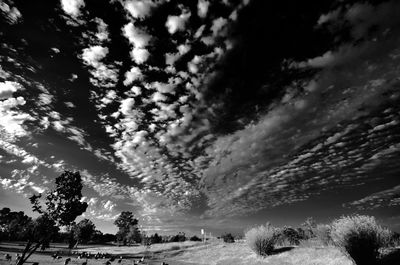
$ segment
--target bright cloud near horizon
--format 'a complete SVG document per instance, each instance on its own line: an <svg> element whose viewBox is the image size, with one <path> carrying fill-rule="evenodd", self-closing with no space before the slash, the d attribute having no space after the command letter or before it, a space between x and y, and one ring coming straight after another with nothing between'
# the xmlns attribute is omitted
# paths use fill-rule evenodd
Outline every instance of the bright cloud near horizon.
<svg viewBox="0 0 400 265"><path fill-rule="evenodd" d="M374 215L392 229L400 231L400 106L400 17L400 4L396 1L314 1L307 3L289 0L281 3L261 0L225 1L80 0L40 1L5 0L0 5L1 44L0 51L0 206L30 212L28 196L51 189L54 179L64 170L79 171L84 182L83 199L89 206L84 216L93 220L103 232L116 232L113 222L121 211L132 211L144 230L165 234L178 232L197 233L203 228L216 233L228 232L241 233L248 227L269 221L277 225L298 225L311 215L319 222L326 222L343 214L358 213Z"/></svg>

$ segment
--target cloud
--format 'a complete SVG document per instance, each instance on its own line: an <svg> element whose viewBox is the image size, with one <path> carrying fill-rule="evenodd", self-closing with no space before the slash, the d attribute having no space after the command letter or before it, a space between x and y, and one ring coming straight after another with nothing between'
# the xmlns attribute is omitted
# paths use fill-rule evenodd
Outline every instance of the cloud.
<svg viewBox="0 0 400 265"><path fill-rule="evenodd" d="M344 205L346 207L355 207L360 210L372 209L384 207L388 207L399 206L400 204L400 185L398 185L398 186L378 192L372 194L366 197L361 199Z"/></svg>
<svg viewBox="0 0 400 265"><path fill-rule="evenodd" d="M64 12L74 17L78 17L81 13L80 9L84 7L85 5L85 4L84 0L61 0L61 5Z"/></svg>
<svg viewBox="0 0 400 265"><path fill-rule="evenodd" d="M83 49L82 58L86 64L90 65L94 67L99 67L100 63L101 60L105 58L108 53L109 52L107 47L103 47L99 45L95 46L92 46L88 48Z"/></svg>
<svg viewBox="0 0 400 265"><path fill-rule="evenodd" d="M3 82L0 82L0 100L8 98L12 96L14 92L15 92L19 90L24 90L24 88L18 83L16 82L7 81Z"/></svg>
<svg viewBox="0 0 400 265"><path fill-rule="evenodd" d="M139 81L143 79L143 75L140 69L141 68L136 67L132 67L129 71L125 73L125 79L123 82L124 85L127 86L133 83L134 81L139 80Z"/></svg>
<svg viewBox="0 0 400 265"><path fill-rule="evenodd" d="M101 42L108 41L109 39L108 25L101 19L99 18L95 18L94 21L96 22L97 26L96 38Z"/></svg>
<svg viewBox="0 0 400 265"><path fill-rule="evenodd" d="M101 61L106 57L109 52L108 48L99 45L95 45L88 48L84 48L82 54L82 58L85 64L90 66L94 69L89 70L92 76L90 80L93 85L103 87L113 87L118 80L118 69L113 65L106 65Z"/></svg>
<svg viewBox="0 0 400 265"><path fill-rule="evenodd" d="M212 25L211 30L212 31L214 36L217 36L223 28L227 25L228 21L228 20L222 17L221 17L214 20ZM226 33L222 34L225 35L225 34Z"/></svg>
<svg viewBox="0 0 400 265"><path fill-rule="evenodd" d="M8 4L2 1L0 4L0 10L1 12L10 24L16 24L22 17L21 13L20 12L16 7L12 7Z"/></svg>
<svg viewBox="0 0 400 265"><path fill-rule="evenodd" d="M149 43L152 37L143 30L136 27L135 27L133 23L131 22L123 27L123 33L124 35L135 48L142 48L146 47Z"/></svg>
<svg viewBox="0 0 400 265"><path fill-rule="evenodd" d="M186 29L186 25L191 15L191 13L189 12L183 12L181 15L177 16L168 16L167 20L165 24L169 33L172 34L176 33L178 31L183 31Z"/></svg>
<svg viewBox="0 0 400 265"><path fill-rule="evenodd" d="M120 112L126 116L130 115L132 112L133 107L135 103L135 100L132 98L127 98L123 100L122 100L119 108Z"/></svg>
<svg viewBox="0 0 400 265"><path fill-rule="evenodd" d="M11 136L16 137L26 136L29 134L23 125L26 121L31 121L35 119L29 114L22 111L18 110L19 106L22 106L26 104L26 102L24 98L20 96L16 98L12 97L12 94L18 90L23 90L22 86L14 82L7 82L0 83L0 99L5 99L0 101L0 127Z"/></svg>
<svg viewBox="0 0 400 265"><path fill-rule="evenodd" d="M153 1L149 0L129 0L131 1L126 1L124 6L127 11L129 12L132 17L137 19L141 19L145 18L150 15L152 10L156 5Z"/></svg>
<svg viewBox="0 0 400 265"><path fill-rule="evenodd" d="M150 54L147 49L141 48L133 48L130 54L134 62L138 64L142 64L148 60Z"/></svg>
<svg viewBox="0 0 400 265"><path fill-rule="evenodd" d="M207 16L208 10L210 3L206 0L199 0L197 5L198 11L198 16L202 18L205 18Z"/></svg>

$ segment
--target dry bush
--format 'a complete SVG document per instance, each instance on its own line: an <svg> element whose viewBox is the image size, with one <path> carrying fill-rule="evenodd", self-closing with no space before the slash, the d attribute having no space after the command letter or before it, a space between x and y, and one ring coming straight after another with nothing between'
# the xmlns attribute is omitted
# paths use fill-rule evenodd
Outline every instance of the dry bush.
<svg viewBox="0 0 400 265"><path fill-rule="evenodd" d="M331 232L331 225L319 224L313 230L313 232L315 236L320 242L322 245L327 246L332 244L332 239L330 234Z"/></svg>
<svg viewBox="0 0 400 265"><path fill-rule="evenodd" d="M351 216L344 216L332 222L331 229L331 233L330 233L333 243L337 246L346 254L351 258L352 258L357 265L368 265L377 264L379 256L379 249L387 245L390 235L390 231L380 226L376 221L374 217L362 215L353 215Z"/></svg>
<svg viewBox="0 0 400 265"><path fill-rule="evenodd" d="M247 243L252 250L257 254L261 256L266 256L272 254L275 244L278 240L279 234L278 230L269 224L263 226L263 225L251 229L245 233L245 238Z"/></svg>

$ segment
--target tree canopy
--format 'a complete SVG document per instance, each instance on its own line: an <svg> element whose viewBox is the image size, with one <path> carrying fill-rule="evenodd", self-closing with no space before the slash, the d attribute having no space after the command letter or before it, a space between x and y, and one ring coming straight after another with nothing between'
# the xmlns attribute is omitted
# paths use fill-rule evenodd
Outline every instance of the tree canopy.
<svg viewBox="0 0 400 265"><path fill-rule="evenodd" d="M137 226L138 225L138 221L134 216L132 212L128 211L123 211L125 212L122 212L114 222L114 223L118 228L117 236L118 240L123 241L125 245L128 242L134 241L136 242L140 242L141 236L140 232Z"/></svg>

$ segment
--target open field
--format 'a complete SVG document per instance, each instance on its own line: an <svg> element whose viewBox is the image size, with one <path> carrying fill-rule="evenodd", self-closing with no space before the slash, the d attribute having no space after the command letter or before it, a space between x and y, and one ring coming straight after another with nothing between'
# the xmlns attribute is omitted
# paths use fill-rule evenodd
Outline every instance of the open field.
<svg viewBox="0 0 400 265"><path fill-rule="evenodd" d="M123 256L121 263L117 263L117 260L112 263L114 265L132 265L133 261L145 256L145 260L142 264L152 265L159 264L164 261L171 265L264 265L350 265L354 264L337 249L333 247L314 247L310 246L290 248L288 247L278 248L273 255L263 258L257 257L248 247L245 243L236 243L228 244L219 242L215 242L204 245L198 242L184 242L182 243L175 243L157 244L148 249L142 246L121 247L113 246L81 246L78 251L84 251L93 253L104 252L117 256ZM29 260L28 264L38 261L40 265L63 265L66 255L60 260L54 260L49 256L56 251L67 251L66 247L62 245L56 245L44 252L39 252L33 255ZM22 246L7 244L0 244L0 265L7 265L14 264L15 260L15 254ZM106 259L90 259L87 265L101 265L105 264ZM400 264L399 254L394 258L381 264L385 265L393 265ZM70 265L79 265L83 263L83 260L77 259L76 255L71 257ZM10 263L4 260L4 253L12 254L14 262Z"/></svg>

